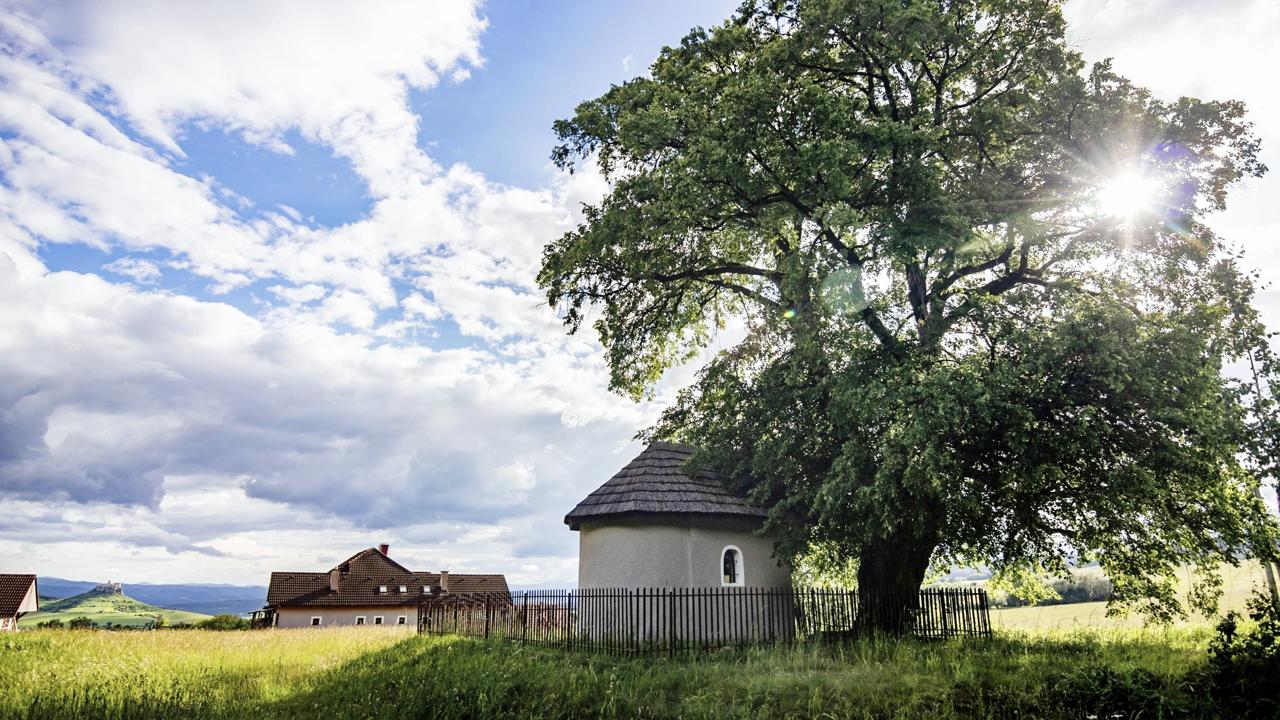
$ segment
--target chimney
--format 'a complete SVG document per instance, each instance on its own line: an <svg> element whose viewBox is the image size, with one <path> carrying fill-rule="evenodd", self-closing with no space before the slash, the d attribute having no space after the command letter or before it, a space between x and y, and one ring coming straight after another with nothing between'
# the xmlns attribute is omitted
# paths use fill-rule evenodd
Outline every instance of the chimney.
<svg viewBox="0 0 1280 720"><path fill-rule="evenodd" d="M329 584L331 592L339 592L340 576L340 570L336 567L329 573Z"/></svg>
<svg viewBox="0 0 1280 720"><path fill-rule="evenodd" d="M448 571L439 571L439 585L442 593L447 593L449 590L449 575Z"/></svg>
<svg viewBox="0 0 1280 720"><path fill-rule="evenodd" d="M379 552L385 556L388 555L389 549L389 544L383 543L378 546Z"/></svg>

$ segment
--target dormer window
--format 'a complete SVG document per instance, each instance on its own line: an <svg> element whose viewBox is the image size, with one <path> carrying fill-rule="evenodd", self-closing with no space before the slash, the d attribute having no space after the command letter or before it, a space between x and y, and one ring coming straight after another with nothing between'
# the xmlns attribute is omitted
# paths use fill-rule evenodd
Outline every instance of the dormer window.
<svg viewBox="0 0 1280 720"><path fill-rule="evenodd" d="M399 592L402 593L407 593L407 586L403 585L399 586Z"/></svg>
<svg viewBox="0 0 1280 720"><path fill-rule="evenodd" d="M379 588L379 593L387 593L388 589L389 588L385 585L380 585Z"/></svg>
<svg viewBox="0 0 1280 720"><path fill-rule="evenodd" d="M432 590L430 586L428 586L424 585L423 587L422 585L422 593L426 595L430 595L432 594Z"/></svg>

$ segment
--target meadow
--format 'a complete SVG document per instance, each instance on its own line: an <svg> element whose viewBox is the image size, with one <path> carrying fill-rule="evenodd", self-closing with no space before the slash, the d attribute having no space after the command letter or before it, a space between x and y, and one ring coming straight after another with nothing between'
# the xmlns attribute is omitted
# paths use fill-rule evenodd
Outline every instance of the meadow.
<svg viewBox="0 0 1280 720"><path fill-rule="evenodd" d="M1218 715L1196 683L1212 632L1203 626L1161 630L1125 628L1041 632L1003 631L990 641L865 640L842 646L807 646L716 653L686 658L619 659L458 638L420 636L390 628L336 628L234 632L187 630L124 632L37 630L0 638L0 718L402 718L427 715L440 718L575 717L695 718L728 717L950 718L969 717L1212 717Z"/></svg>
<svg viewBox="0 0 1280 720"><path fill-rule="evenodd" d="M991 609L992 626L999 628L1032 631L1089 628L1141 627L1145 620L1138 614L1107 616L1107 602L1074 603ZM1250 560L1235 566L1225 565L1220 568L1223 593L1218 605L1218 617L1233 611L1244 613L1249 599L1264 583L1264 571L1258 562ZM1187 599L1195 576L1190 569L1184 568L1179 575L1179 596ZM1193 613L1177 623L1178 627L1191 627L1208 623L1207 619ZM981 587L982 583L972 584Z"/></svg>

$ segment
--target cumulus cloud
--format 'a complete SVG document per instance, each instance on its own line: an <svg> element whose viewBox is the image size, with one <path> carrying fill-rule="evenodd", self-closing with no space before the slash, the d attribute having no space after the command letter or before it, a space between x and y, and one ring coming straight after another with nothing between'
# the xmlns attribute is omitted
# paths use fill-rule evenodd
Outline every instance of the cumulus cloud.
<svg viewBox="0 0 1280 720"><path fill-rule="evenodd" d="M413 344L387 344L318 323L264 321L223 304L149 292L76 273L21 274L0 266L0 302L8 311L0 321L4 351L0 379L8 394L1 470L8 491L28 498L58 496L74 500L156 504L163 495L163 477L173 473L212 472L241 477L249 495L282 500L368 521L412 508L417 517L499 516L522 511L529 491L540 482L539 459L562 471L579 463L568 455L590 431L568 430L568 403L616 438L640 419L633 407L615 401L599 386L600 362L589 354L554 358L504 357L479 349L436 350ZM575 379L588 389L569 390Z"/></svg>
<svg viewBox="0 0 1280 720"><path fill-rule="evenodd" d="M181 130L188 121L210 124L242 134L248 140L288 153L284 132L292 128L350 158L377 195L397 194L414 172L431 170L431 161L415 149L417 121L404 100L409 89L426 89L470 65L480 65L479 39L485 24L468 0L394 0L372 3L301 0L283 0L267 4L246 0L230 0L215 3L150 0L29 0L15 4L75 65L91 72L133 127L171 153L181 154Z"/></svg>
<svg viewBox="0 0 1280 720"><path fill-rule="evenodd" d="M245 532L246 508L258 502L304 510L348 528L389 528L442 523L489 530L492 548L519 541L502 529L535 518L544 531L561 531L558 518L603 471L625 462L626 439L643 420L643 411L606 395L595 356L499 356L481 349L434 350L414 344L389 344L296 319L274 324L222 304L148 291L79 273L21 273L14 262L0 262L0 408L0 492L27 502L130 506L165 519L160 530L140 526L109 535L112 542L187 552L202 538L230 540ZM183 477L200 477L219 490L196 515L179 512L196 490ZM87 540L104 537L83 523L57 524ZM0 530L0 539L22 537L22 527Z"/></svg>
<svg viewBox="0 0 1280 720"><path fill-rule="evenodd" d="M579 204L602 194L605 184L589 172L532 191L496 185L464 166L440 167L420 149L407 92L465 78L465 69L481 62L477 49L484 23L469 3L272 3L17 2L2 17L0 33L9 52L0 56L0 128L6 137L0 160L0 450L0 493L30 508L64 508L46 523L67 537L131 548L161 568L153 552L222 554L226 562L257 563L284 548L324 548L328 558L363 528L430 545L463 570L484 559L511 558L517 527L557 528L566 508L627 458L628 438L653 412L608 395L598 349L589 338L568 338L533 282L541 246L576 223ZM290 132L350 160L373 201L367 216L338 227L315 226L289 207L261 211L213 178L180 172L185 131L191 127L226 132L287 155ZM161 267L207 279L214 294L261 283L252 307L187 296L173 287L145 287L162 278ZM49 271L41 255L64 244L83 244L118 254L99 275ZM524 566L564 574L573 568L561 546L556 557L526 556ZM77 507L91 508L121 531L98 536L90 521L67 521ZM0 530L0 544L25 542L17 525ZM312 543L281 539L292 530ZM449 335L437 350L427 341Z"/></svg>

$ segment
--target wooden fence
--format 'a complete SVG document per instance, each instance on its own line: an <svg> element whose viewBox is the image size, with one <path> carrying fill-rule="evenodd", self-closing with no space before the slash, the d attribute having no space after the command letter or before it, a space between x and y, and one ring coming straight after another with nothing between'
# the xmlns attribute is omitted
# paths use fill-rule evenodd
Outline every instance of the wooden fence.
<svg viewBox="0 0 1280 720"><path fill-rule="evenodd" d="M898 595L829 588L722 588L538 590L497 595L454 595L427 600L419 606L418 632L502 639L548 646L586 649L621 655L684 652L720 648L846 638L871 631L894 631L926 638L988 637L991 633L986 592L978 589L925 589L916 594Z"/></svg>

